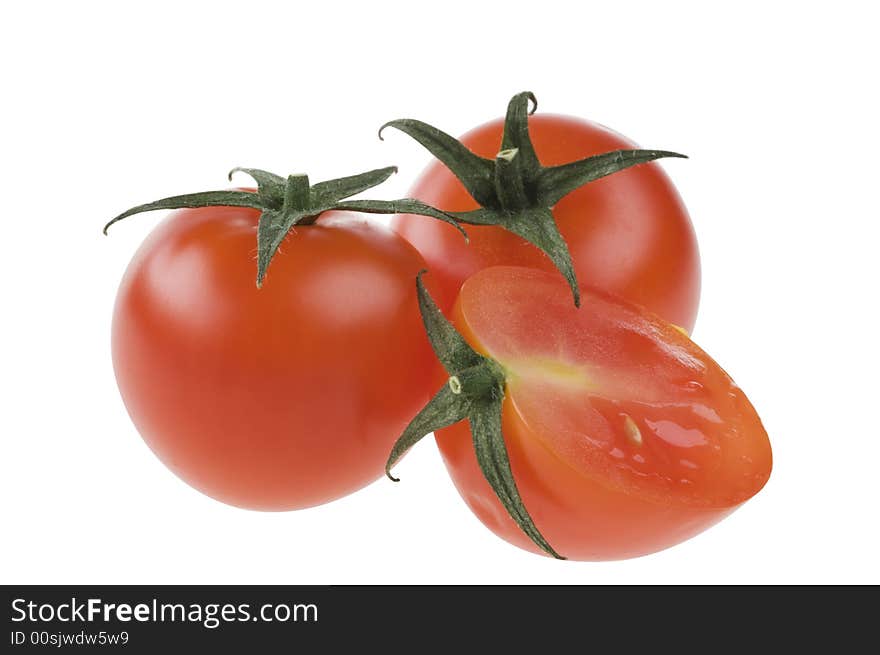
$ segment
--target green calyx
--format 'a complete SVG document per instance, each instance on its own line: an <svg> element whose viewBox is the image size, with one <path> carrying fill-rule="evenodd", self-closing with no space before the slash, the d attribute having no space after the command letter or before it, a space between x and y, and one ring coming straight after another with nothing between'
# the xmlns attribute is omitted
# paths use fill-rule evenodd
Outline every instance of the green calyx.
<svg viewBox="0 0 880 655"><path fill-rule="evenodd" d="M386 474L392 481L399 481L391 473L391 469L411 447L429 433L454 424L464 419L469 420L476 457L482 471L503 506L522 531L543 551L557 559L566 559L555 551L538 530L523 503L513 476L502 431L502 407L505 394L506 375L503 369L497 362L474 351L441 312L422 283L423 270L416 279L418 300L423 322L433 349L450 376L447 382L409 424L393 447L386 464Z"/></svg>
<svg viewBox="0 0 880 655"><path fill-rule="evenodd" d="M344 200L350 197L380 184L398 170L393 166L310 185L307 174L290 175L286 178L262 170L249 168L235 168L228 174L229 180L235 172L245 173L255 180L258 187L256 192L237 190L210 191L170 197L131 208L109 221L103 229L105 235L111 225L129 216L147 211L216 206L244 207L260 210L257 233L257 288L262 286L268 267L282 242L293 227L313 224L322 213L332 210L343 210L379 214L408 213L422 215L445 221L456 227L467 240L467 235L453 216L414 199L386 200Z"/></svg>
<svg viewBox="0 0 880 655"><path fill-rule="evenodd" d="M415 139L445 165L461 182L481 208L470 212L450 212L460 223L498 226L516 234L538 248L548 256L570 285L576 306L580 306L580 292L567 244L560 234L551 210L556 203L569 193L590 182L630 167L666 157L686 157L671 151L631 149L609 152L557 166L545 167L539 162L529 135L528 118L537 108L536 97L530 92L523 92L514 96L508 104L501 147L494 160L478 156L453 137L430 125L414 119L401 119L388 122L380 128L379 137L387 126L394 127Z"/></svg>

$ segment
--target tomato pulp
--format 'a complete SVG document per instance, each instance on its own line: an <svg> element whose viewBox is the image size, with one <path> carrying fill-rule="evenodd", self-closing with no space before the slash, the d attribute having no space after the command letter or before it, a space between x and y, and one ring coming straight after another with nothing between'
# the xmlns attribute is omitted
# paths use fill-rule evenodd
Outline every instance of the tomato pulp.
<svg viewBox="0 0 880 655"><path fill-rule="evenodd" d="M760 490L769 477L773 459L767 435L752 405L730 377L680 330L638 307L586 287L581 309L573 307L569 288L559 275L517 267L491 267L466 280L453 312L453 322L474 349L496 360L506 372L506 392L503 408L503 432L513 474L524 504L544 538L564 557L585 560L619 559L647 554L681 542L719 521ZM527 550L541 552L508 515L479 469L466 420L436 432L436 439L455 485L470 508L495 534Z"/></svg>
<svg viewBox="0 0 880 655"><path fill-rule="evenodd" d="M343 212L328 212L313 225L294 227L275 256L262 289L255 288L255 235L259 212L249 208L212 207L173 212L144 242L127 269L118 292L112 327L112 355L119 388L132 420L151 449L176 475L206 494L232 505L261 510L295 509L320 504L356 490L381 476L388 450L401 430L430 396L432 354L419 315L413 280L425 263L415 249L390 230Z"/></svg>
<svg viewBox="0 0 880 655"><path fill-rule="evenodd" d="M700 266L696 237L686 209L673 184L656 162L618 172L587 184L562 198L552 210L561 234L567 242L580 283L610 292L647 308L691 332L697 315L700 289ZM550 271L556 270L550 260L534 246L502 228L491 226L467 226L471 244L465 244L456 230L449 225L404 214L394 219L392 226L420 251L427 263L437 290L436 300L444 311L450 309L464 280L485 267L496 265L518 265ZM637 148L633 142L601 125L573 117L541 114L529 117L529 133L542 165L552 166L615 150ZM442 210L462 212L478 208L461 183L440 161L434 161L425 169L408 194ZM502 141L503 119L484 124L461 137L461 142L479 155L494 159Z"/></svg>

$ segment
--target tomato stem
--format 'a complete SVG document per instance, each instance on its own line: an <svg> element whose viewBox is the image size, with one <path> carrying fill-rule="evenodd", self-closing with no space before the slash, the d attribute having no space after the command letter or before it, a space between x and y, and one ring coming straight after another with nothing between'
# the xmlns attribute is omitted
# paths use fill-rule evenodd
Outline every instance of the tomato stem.
<svg viewBox="0 0 880 655"><path fill-rule="evenodd" d="M467 238L466 234L454 216L415 199L385 200L345 200L383 182L398 169L392 166L346 177L320 182L311 187L307 174L294 174L285 178L263 170L250 168L234 168L229 173L229 179L236 172L244 172L257 182L257 191L229 190L203 192L169 197L134 207L115 217L104 226L105 235L110 226L129 216L147 211L216 206L247 207L261 211L257 226L257 288L262 286L269 265L293 226L311 226L325 211L340 210L380 214L408 213L426 216L450 223Z"/></svg>
<svg viewBox="0 0 880 655"><path fill-rule="evenodd" d="M284 203L281 211L290 211L306 213L310 206L310 187L308 175L303 174L288 175L285 190ZM307 224L306 219L316 220L317 216L304 216L300 219L299 224Z"/></svg>
<svg viewBox="0 0 880 655"><path fill-rule="evenodd" d="M501 151L496 155L495 178L495 187L502 209L513 212L522 210L528 207L530 203L525 190L523 173L520 166L519 148L510 148Z"/></svg>
<svg viewBox="0 0 880 655"><path fill-rule="evenodd" d="M532 92L522 92L512 97L508 104L501 147L494 160L484 158L469 150L460 141L432 126L414 119L400 119L388 122L379 131L380 138L385 127L394 127L416 140L443 163L461 182L481 208L470 212L450 212L460 223L497 226L516 234L542 251L566 278L571 286L575 304L579 305L578 283L574 275L569 251L559 233L551 210L565 195L590 182L625 169L665 157L685 157L675 152L656 150L619 150L552 167L541 166L528 131L528 116L537 109L537 100Z"/></svg>
<svg viewBox="0 0 880 655"><path fill-rule="evenodd" d="M480 468L502 505L524 533L542 550L553 557L563 559L542 536L524 505L515 482L502 432L502 409L505 393L506 376L503 369L497 362L474 351L461 335L443 315L422 283L423 270L417 277L416 283L420 310L427 334L437 356L451 376L432 399L413 419L393 446L386 464L386 474L392 481L399 481L391 473L391 469L404 454L427 434L465 419L469 420L476 458Z"/></svg>
<svg viewBox="0 0 880 655"><path fill-rule="evenodd" d="M454 394L460 394L472 398L482 398L499 386L503 386L506 380L504 373L498 363L491 359L483 357L483 361L473 366L456 372L449 378L449 385Z"/></svg>

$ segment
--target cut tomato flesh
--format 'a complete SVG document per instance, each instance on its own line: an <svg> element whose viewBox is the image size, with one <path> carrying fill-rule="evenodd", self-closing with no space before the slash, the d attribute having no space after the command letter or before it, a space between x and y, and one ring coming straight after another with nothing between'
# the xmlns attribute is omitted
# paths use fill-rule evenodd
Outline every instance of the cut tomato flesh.
<svg viewBox="0 0 880 655"><path fill-rule="evenodd" d="M581 309L574 308L568 287L553 274L516 267L495 267L479 272L463 285L456 310L456 324L473 346L501 364L507 373L505 420L523 438L536 440L574 472L605 488L657 504L701 508L733 508L755 494L768 479L771 466L771 447L757 414L741 390L714 361L678 329L642 309L586 288Z"/></svg>

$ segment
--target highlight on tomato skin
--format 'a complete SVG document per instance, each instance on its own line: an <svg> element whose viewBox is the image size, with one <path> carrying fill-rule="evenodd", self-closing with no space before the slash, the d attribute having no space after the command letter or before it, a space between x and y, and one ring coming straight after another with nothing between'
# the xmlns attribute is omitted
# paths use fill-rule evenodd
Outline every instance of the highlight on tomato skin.
<svg viewBox="0 0 880 655"><path fill-rule="evenodd" d="M451 319L473 349L501 364L506 374L506 394L503 407L503 432L513 474L524 504L542 535L562 557L583 560L609 560L640 556L672 546L712 526L757 493L769 478L773 462L769 440L754 407L722 368L677 328L640 308L596 290L586 290L581 310L573 308L565 281L550 273L516 267L491 267L478 272L463 285ZM541 552L507 514L481 472L473 450L468 423L464 421L435 433L444 461L463 499L487 527L506 540L532 552Z"/></svg>
<svg viewBox="0 0 880 655"><path fill-rule="evenodd" d="M638 304L692 333L698 311L701 280L699 251L695 231L686 207L675 186L657 161L630 168L591 182L563 197L552 210L556 223L569 248L578 279ZM425 259L438 292L436 300L445 313L451 308L464 281L483 268L500 265L524 266L552 272L555 266L542 252L516 235L494 226L468 225L469 243L465 245L450 226L408 215L394 217L391 226L415 246ZM543 113L539 111L528 118L529 132L541 164L552 166L619 149L637 148L633 141L602 125L578 117ZM459 180L440 162L432 159L408 191L408 195L444 210L465 212L478 206ZM473 128L459 140L479 156L494 158L501 144L504 119L495 119Z"/></svg>

